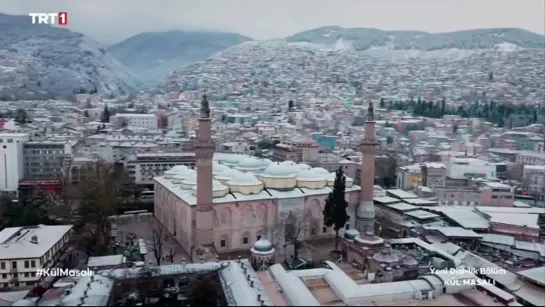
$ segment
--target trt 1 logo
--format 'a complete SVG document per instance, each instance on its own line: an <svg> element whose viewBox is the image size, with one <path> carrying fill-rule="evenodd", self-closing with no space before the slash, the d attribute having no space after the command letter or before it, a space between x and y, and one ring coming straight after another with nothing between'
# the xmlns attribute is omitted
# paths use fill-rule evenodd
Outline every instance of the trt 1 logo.
<svg viewBox="0 0 545 307"><path fill-rule="evenodd" d="M38 24L63 25L67 25L68 19L68 13L66 12L60 12L58 13L29 13L29 15L32 19L32 24Z"/></svg>

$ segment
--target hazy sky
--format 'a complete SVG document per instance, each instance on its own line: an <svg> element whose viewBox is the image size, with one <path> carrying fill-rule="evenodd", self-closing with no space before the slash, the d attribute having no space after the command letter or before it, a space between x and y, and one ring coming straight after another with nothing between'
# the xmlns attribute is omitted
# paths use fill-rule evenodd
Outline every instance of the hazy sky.
<svg viewBox="0 0 545 307"><path fill-rule="evenodd" d="M27 14L31 12L52 12L65 11L69 13L69 27L74 30L89 35L102 42L112 43L142 32L178 29L193 29L216 30L235 32L259 39L279 38L300 31L327 25L338 25L346 27L369 27L387 30L422 30L430 32L441 32L475 28L510 27L517 27L545 34L545 0L266 0L75 0L0 0L0 12L12 14Z"/></svg>

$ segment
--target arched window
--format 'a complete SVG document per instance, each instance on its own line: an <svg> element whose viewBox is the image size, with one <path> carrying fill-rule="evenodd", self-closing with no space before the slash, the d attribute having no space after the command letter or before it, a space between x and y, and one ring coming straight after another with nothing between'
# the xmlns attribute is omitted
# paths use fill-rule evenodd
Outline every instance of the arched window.
<svg viewBox="0 0 545 307"><path fill-rule="evenodd" d="M252 225L255 219L254 212L253 208L249 205L247 205L243 208L242 213L243 224L247 226Z"/></svg>
<svg viewBox="0 0 545 307"><path fill-rule="evenodd" d="M225 208L221 210L221 224L225 226L226 225L230 225L231 223L232 214L230 208Z"/></svg>
<svg viewBox="0 0 545 307"><path fill-rule="evenodd" d="M261 204L258 206L257 213L258 224L264 225L267 224L267 207L263 204Z"/></svg>
<svg viewBox="0 0 545 307"><path fill-rule="evenodd" d="M296 229L297 219L292 211L290 211L290 212L286 219L284 232L284 236L286 241L291 242L295 240L297 235L296 233Z"/></svg>

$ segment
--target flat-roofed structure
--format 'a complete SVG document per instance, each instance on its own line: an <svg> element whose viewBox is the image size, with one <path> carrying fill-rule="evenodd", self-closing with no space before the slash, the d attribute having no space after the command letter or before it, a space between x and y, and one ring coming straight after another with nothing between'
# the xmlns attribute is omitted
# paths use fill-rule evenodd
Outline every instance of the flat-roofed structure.
<svg viewBox="0 0 545 307"><path fill-rule="evenodd" d="M38 269L52 267L64 252L66 244L69 240L71 235L72 225L39 225L35 226L17 227L6 228L0 232L0 285L3 289L8 288L33 287L39 280L40 276L35 275Z"/></svg>
<svg viewBox="0 0 545 307"><path fill-rule="evenodd" d="M388 189L386 190L387 196L389 196L403 200L406 199L418 198L418 195L417 195L413 193L409 192L399 189Z"/></svg>

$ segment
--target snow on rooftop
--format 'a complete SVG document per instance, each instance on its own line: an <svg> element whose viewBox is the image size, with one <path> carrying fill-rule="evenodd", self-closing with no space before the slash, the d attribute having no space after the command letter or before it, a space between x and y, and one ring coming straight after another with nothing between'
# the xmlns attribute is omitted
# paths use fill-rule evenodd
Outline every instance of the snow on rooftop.
<svg viewBox="0 0 545 307"><path fill-rule="evenodd" d="M540 229L537 223L538 218L538 214L527 214L505 213L487 213L490 217L490 223L496 223L509 225L520 226L536 229Z"/></svg>
<svg viewBox="0 0 545 307"><path fill-rule="evenodd" d="M400 199L387 196L378 196L380 197L375 197L372 199L376 202L378 202L384 204L390 204L399 203L400 201Z"/></svg>
<svg viewBox="0 0 545 307"><path fill-rule="evenodd" d="M471 230L465 229L461 227L448 227L424 226L424 229L432 229L436 230L440 232L444 235L448 237L464 237L479 238L483 236L479 234L478 234Z"/></svg>
<svg viewBox="0 0 545 307"><path fill-rule="evenodd" d="M431 211L440 212L459 225L464 228L469 229L485 229L489 228L489 221L475 212L472 212L473 208L469 207L454 207L436 206L434 207L425 207Z"/></svg>
<svg viewBox="0 0 545 307"><path fill-rule="evenodd" d="M259 306L262 304L258 300L258 296L265 306L273 306L272 301L267 292L264 286L254 270L253 270L249 261L245 259L239 262L231 261L222 262L228 265L222 265L220 272L223 287L228 291L227 296L232 296L233 299L237 306ZM246 268L246 275L244 272L244 268Z"/></svg>
<svg viewBox="0 0 545 307"><path fill-rule="evenodd" d="M386 190L387 194L390 194L397 198L402 199L418 198L418 195L417 195L413 193L409 192L399 189L388 189Z"/></svg>
<svg viewBox="0 0 545 307"><path fill-rule="evenodd" d="M543 286L545 286L545 267L541 266L542 267L538 267L530 269L519 271L517 273L518 275L528 279L537 283Z"/></svg>
<svg viewBox="0 0 545 307"><path fill-rule="evenodd" d="M387 205L387 207L395 210L402 211L409 211L418 209L418 207L408 204L400 202L401 203L396 203Z"/></svg>
<svg viewBox="0 0 545 307"><path fill-rule="evenodd" d="M37 225L39 226L25 227L16 227L6 228L0 232L0 259L38 258L40 258L56 244L72 229L73 225ZM31 243L33 236L37 239L36 243Z"/></svg>
<svg viewBox="0 0 545 307"><path fill-rule="evenodd" d="M515 238L511 236L496 234L486 234L488 233L482 234L482 236L481 242L482 242L494 244L498 244L502 245L513 246L515 243Z"/></svg>
<svg viewBox="0 0 545 307"><path fill-rule="evenodd" d="M531 207L527 208L504 207L480 206L476 206L475 209L481 212L486 213L505 213L526 214L537 214L544 213L544 209L542 208Z"/></svg>
<svg viewBox="0 0 545 307"><path fill-rule="evenodd" d="M438 218L439 216L439 215L429 212L422 210L417 210L413 211L405 212L404 214L408 215L414 218L423 220L424 219Z"/></svg>
<svg viewBox="0 0 545 307"><path fill-rule="evenodd" d="M106 256L103 256L89 257L87 266L90 268L106 266L114 266L119 265L123 263L123 255L110 255Z"/></svg>

